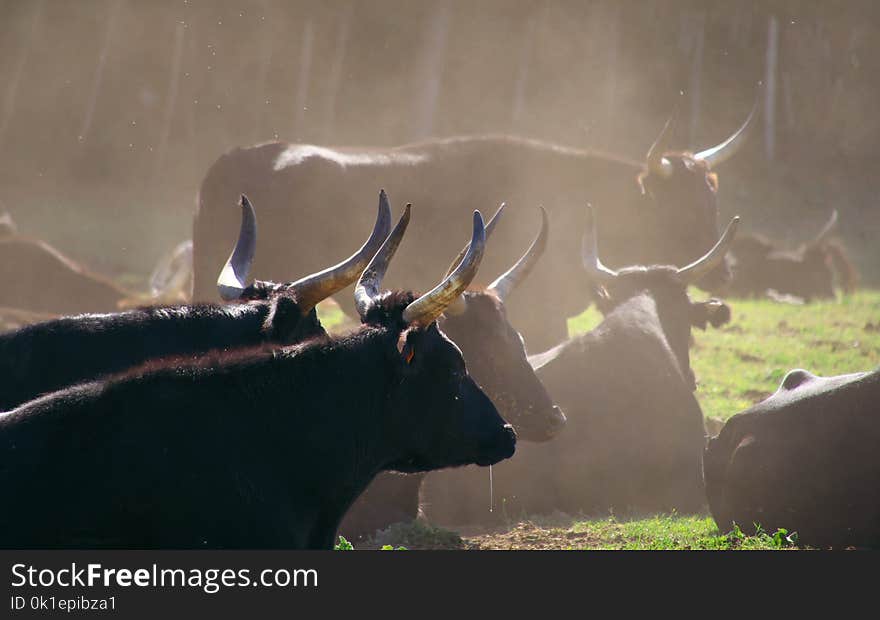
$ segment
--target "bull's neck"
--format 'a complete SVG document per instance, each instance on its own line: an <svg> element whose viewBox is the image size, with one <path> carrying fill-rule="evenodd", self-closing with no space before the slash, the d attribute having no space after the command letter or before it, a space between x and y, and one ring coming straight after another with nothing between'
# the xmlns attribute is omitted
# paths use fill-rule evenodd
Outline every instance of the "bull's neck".
<svg viewBox="0 0 880 620"><path fill-rule="evenodd" d="M272 368L272 373L262 373L274 384L268 389L259 392L273 394L269 407L281 403L294 403L293 407L279 412L277 437L315 437L328 443L320 447L321 463L303 463L303 467L319 467L334 478L318 491L325 494L328 505L344 504L346 509L366 487L375 475L390 462L400 457L388 430L389 397L398 378L395 364L399 363L396 347L396 335L383 328L362 328L351 334L340 338L284 347L267 362ZM287 444L282 454L292 454L291 446ZM313 454L316 445L303 445Z"/></svg>

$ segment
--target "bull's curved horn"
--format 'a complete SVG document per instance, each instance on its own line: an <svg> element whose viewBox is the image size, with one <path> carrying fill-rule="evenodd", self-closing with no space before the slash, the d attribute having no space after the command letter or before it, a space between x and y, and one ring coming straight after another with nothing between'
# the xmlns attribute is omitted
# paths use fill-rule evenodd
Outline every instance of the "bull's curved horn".
<svg viewBox="0 0 880 620"><path fill-rule="evenodd" d="M363 246L347 259L336 265L300 279L288 286L294 291L299 309L305 314L321 301L341 290L359 278L366 267L388 235L391 221L391 212L387 196L384 190L380 190L378 212L372 233Z"/></svg>
<svg viewBox="0 0 880 620"><path fill-rule="evenodd" d="M670 116L660 134L649 150L646 156L646 162L649 170L663 178L669 178L673 173L673 168L671 162L662 155L667 149L665 144L669 130L673 122L673 116Z"/></svg>
<svg viewBox="0 0 880 620"><path fill-rule="evenodd" d="M412 302L404 309L403 316L404 321L410 324L426 326L436 319L467 287L475 276L484 252L486 240L486 233L483 219L479 211L475 211L473 218L473 230L471 244L466 254L456 269L433 289Z"/></svg>
<svg viewBox="0 0 880 620"><path fill-rule="evenodd" d="M673 172L673 168L671 162L662 156L669 148L668 142L671 135L671 131L675 125L677 119L680 103L680 97L674 107L660 134L650 148L646 155L646 163L649 171L654 173L663 178L667 178L671 176ZM684 93L682 91L679 95L683 97Z"/></svg>
<svg viewBox="0 0 880 620"><path fill-rule="evenodd" d="M710 168L714 168L734 155L740 149L748 135L748 131L760 105L760 97L763 89L759 86L759 90L752 108L746 120L737 131L724 141L717 145L694 154L695 159L704 161Z"/></svg>
<svg viewBox="0 0 880 620"><path fill-rule="evenodd" d="M399 221L372 258L360 277L355 288L355 301L357 310L361 319L365 318L367 313L381 289L381 283L391 259L395 253L410 220L411 204L407 204Z"/></svg>
<svg viewBox="0 0 880 620"><path fill-rule="evenodd" d="M592 207L588 205L586 211L586 220L585 231L582 238L582 259L584 268L587 272L590 279L598 283L602 283L612 281L618 276L617 272L603 265L598 256L596 229Z"/></svg>
<svg viewBox="0 0 880 620"><path fill-rule="evenodd" d="M503 212L506 206L506 203L502 202L494 214L486 224L485 229L487 242L489 238L490 238L500 216ZM444 275L444 278L450 275L460 263L470 247L470 242L468 242L452 262Z"/></svg>
<svg viewBox="0 0 880 620"><path fill-rule="evenodd" d="M834 234L838 221L838 210L835 208L829 220L820 232L810 244L819 245L827 241L830 236Z"/></svg>
<svg viewBox="0 0 880 620"><path fill-rule="evenodd" d="M234 248L221 271L217 281L218 290L221 298L226 301L238 299L245 288L254 257L256 248L257 227L254 209L247 197L242 193L239 204L242 212L240 229L238 239Z"/></svg>
<svg viewBox="0 0 880 620"><path fill-rule="evenodd" d="M546 249L549 225L547 212L542 205L540 208L541 216L541 227L539 233L523 256L509 269L488 286L488 290L493 291L503 302L509 294L531 271Z"/></svg>
<svg viewBox="0 0 880 620"><path fill-rule="evenodd" d="M720 239L716 243L705 255L688 265L678 269L679 278L686 284L694 283L718 265L723 259L734 239L739 225L740 220L740 216L735 216L728 225Z"/></svg>

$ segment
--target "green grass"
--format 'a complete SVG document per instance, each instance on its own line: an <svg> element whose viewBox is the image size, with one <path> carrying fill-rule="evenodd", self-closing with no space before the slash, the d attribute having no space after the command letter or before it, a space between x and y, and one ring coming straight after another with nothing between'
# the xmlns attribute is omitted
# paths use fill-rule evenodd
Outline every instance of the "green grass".
<svg viewBox="0 0 880 620"><path fill-rule="evenodd" d="M819 302L798 306L761 300L726 299L733 312L732 322L720 329L694 330L694 345L691 350L691 362L698 381L697 395L705 416L725 419L767 397L776 390L782 378L790 369L803 368L817 375L834 375L868 370L880 366L880 291L865 290L837 301ZM569 333L576 334L589 330L601 321L601 315L592 307L584 313L569 320Z"/></svg>
<svg viewBox="0 0 880 620"><path fill-rule="evenodd" d="M566 550L787 550L799 548L797 533L781 529L769 534L759 529L755 535L746 536L737 525L731 532L719 532L711 517L703 515L660 514L644 518L621 519L614 516L586 519L557 514L548 516L534 516L494 531L475 533L464 538L465 547L471 549Z"/></svg>
<svg viewBox="0 0 880 620"><path fill-rule="evenodd" d="M613 517L607 519L575 522L570 529L571 535L584 537L589 543L571 547L575 549L608 550L776 550L796 548L797 536L781 529L771 534L759 531L755 536L746 536L737 528L732 532L720 533L711 517L695 516L657 515L650 518L620 521Z"/></svg>
<svg viewBox="0 0 880 620"><path fill-rule="evenodd" d="M711 517L691 516L660 515L644 519L619 521L614 518L598 521L583 521L575 523L572 528L573 533L584 533L594 540L587 548L601 550L774 550L793 548L797 538L785 531L777 531L772 535L761 532L753 536L746 536L738 529L725 534L720 533Z"/></svg>

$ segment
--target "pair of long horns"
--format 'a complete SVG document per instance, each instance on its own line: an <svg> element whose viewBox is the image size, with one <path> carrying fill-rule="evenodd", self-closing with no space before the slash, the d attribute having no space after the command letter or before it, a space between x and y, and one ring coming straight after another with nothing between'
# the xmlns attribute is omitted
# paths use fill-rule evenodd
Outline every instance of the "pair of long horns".
<svg viewBox="0 0 880 620"><path fill-rule="evenodd" d="M503 301L528 275L546 249L549 225L546 210L541 205L540 210L542 219L539 233L525 253L506 271L497 278L486 289L495 294ZM489 239L501 215L505 211L506 204L502 203L486 225L486 238ZM461 296L448 307L447 314L459 314L464 311L464 300ZM471 244L466 244L447 271L447 276L454 270L468 250Z"/></svg>
<svg viewBox="0 0 880 620"><path fill-rule="evenodd" d="M284 287L293 291L301 311L305 314L321 301L349 285L357 279L388 235L391 223L391 212L387 196L383 189L379 195L378 213L372 233L362 247L351 256L338 264L303 278ZM224 300L238 299L244 291L255 253L257 236L256 217L253 207L247 197L242 194L240 203L242 214L241 226L237 243L220 274L217 284L220 295Z"/></svg>
<svg viewBox="0 0 880 620"><path fill-rule="evenodd" d="M712 147L694 153L693 158L705 162L711 169L732 157L741 148L745 141L750 127L759 107L762 89L760 85L752 108L747 118L740 128L724 141ZM664 178L670 177L673 172L672 163L662 155L669 150L669 138L678 116L679 105L677 103L672 114L658 137L649 150L646 156L646 162L650 171Z"/></svg>
<svg viewBox="0 0 880 620"><path fill-rule="evenodd" d="M445 311L448 306L455 301L468 286L475 276L484 252L486 240L486 229L480 212L475 210L473 218L473 230L470 246L462 259L454 269L434 288L407 305L403 312L402 318L407 324L427 326ZM382 279L409 223L411 207L408 203L400 220L362 274L355 288L355 301L360 317L364 319L380 294Z"/></svg>
<svg viewBox="0 0 880 620"><path fill-rule="evenodd" d="M728 225L722 236L707 253L695 261L677 270L679 278L687 285L697 281L717 266L723 259L734 239L740 222L739 216L735 216ZM618 277L618 272L603 265L598 255L596 227L592 208L588 206L586 216L586 228L582 242L582 257L584 267L591 279L600 283L609 283Z"/></svg>

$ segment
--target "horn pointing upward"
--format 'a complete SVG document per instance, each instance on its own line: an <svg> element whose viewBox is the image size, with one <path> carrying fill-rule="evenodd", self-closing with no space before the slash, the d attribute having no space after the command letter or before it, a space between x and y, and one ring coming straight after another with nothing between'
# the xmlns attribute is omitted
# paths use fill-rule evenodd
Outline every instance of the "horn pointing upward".
<svg viewBox="0 0 880 620"><path fill-rule="evenodd" d="M548 234L548 216L543 206L539 207L541 214L541 228L538 234L524 255L509 269L495 280L487 289L493 291L503 302L510 293L531 271L546 249Z"/></svg>
<svg viewBox="0 0 880 620"><path fill-rule="evenodd" d="M703 276L717 266L724 257L732 243L735 237L740 221L740 216L735 216L728 225L722 236L710 250L702 257L688 265L678 269L678 274L682 281L689 284L697 281Z"/></svg>
<svg viewBox="0 0 880 620"><path fill-rule="evenodd" d="M812 242L813 244L818 245L824 243L835 231L838 220L838 212L835 208L829 220L820 232Z"/></svg>
<svg viewBox="0 0 880 620"><path fill-rule="evenodd" d="M753 106L747 118L740 128L732 135L721 143L713 147L706 149L694 154L694 158L706 162L711 169L730 158L742 147L748 134L748 131L759 107L760 101L760 94L762 90L759 84L759 89Z"/></svg>
<svg viewBox="0 0 880 620"><path fill-rule="evenodd" d="M608 282L614 279L618 276L617 272L603 265L598 255L596 233L596 226L592 206L588 205L586 211L586 222L585 231L582 240L582 257L583 265L588 274L589 278L598 283Z"/></svg>
<svg viewBox="0 0 880 620"><path fill-rule="evenodd" d="M379 196L379 201L377 217L372 233L363 246L347 259L336 265L301 279L291 284L290 288L294 290L297 302L303 314L307 313L318 303L344 288L359 278L366 267L388 235L391 221L391 211L386 193L381 189Z"/></svg>
<svg viewBox="0 0 880 620"><path fill-rule="evenodd" d="M486 224L485 229L487 242L489 238L490 238L499 218L505 210L506 204L502 202L494 214ZM470 242L468 242L450 265L444 276L444 278L450 275L460 263L470 247Z"/></svg>
<svg viewBox="0 0 880 620"><path fill-rule="evenodd" d="M361 275L355 288L355 303L360 316L363 320L381 289L381 284L391 259L396 251L409 223L411 211L411 204L407 204L403 214L394 229L386 238Z"/></svg>
<svg viewBox="0 0 880 620"><path fill-rule="evenodd" d="M465 256L455 270L433 289L412 302L404 309L403 316L404 321L410 324L416 324L426 326L436 319L468 286L475 276L484 252L486 240L486 233L483 219L479 211L475 211L473 218L473 230L471 244Z"/></svg>
<svg viewBox="0 0 880 620"><path fill-rule="evenodd" d="M241 207L241 223L238 239L234 248L221 271L217 281L218 290L221 298L226 301L238 299L245 288L254 257L256 248L257 229L255 212L248 198L243 193L240 198L239 206Z"/></svg>

